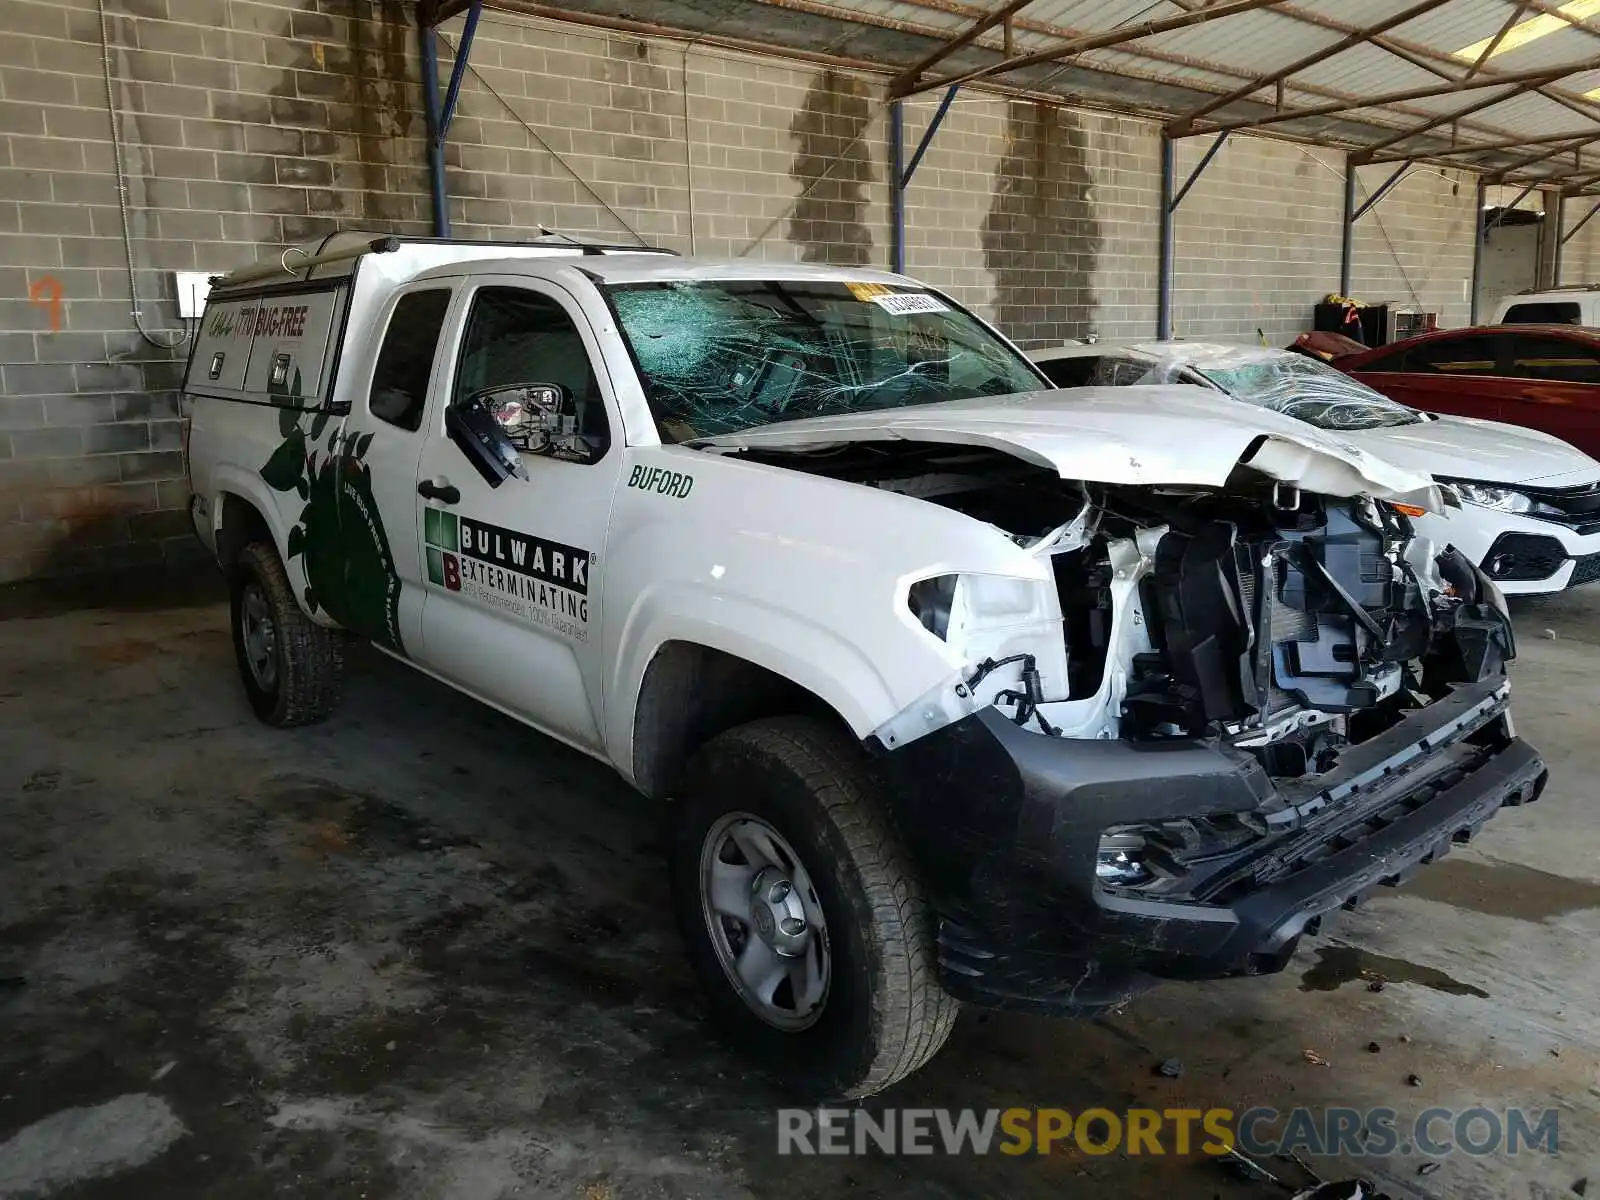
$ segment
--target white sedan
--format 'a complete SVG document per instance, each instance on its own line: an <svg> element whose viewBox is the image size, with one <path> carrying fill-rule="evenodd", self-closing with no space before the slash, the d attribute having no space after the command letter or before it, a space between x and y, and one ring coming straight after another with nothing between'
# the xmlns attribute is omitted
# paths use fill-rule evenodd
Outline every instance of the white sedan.
<svg viewBox="0 0 1600 1200"><path fill-rule="evenodd" d="M1240 401L1277 410L1344 437L1372 455L1452 486L1464 503L1447 517L1428 516L1416 519L1417 532L1439 543L1453 543L1512 595L1546 594L1600 579L1600 462L1554 437L1516 425L1416 411L1387 398L1320 361L1292 351L1256 347L1175 341L1136 343L1080 343L1030 352L1030 357L1053 382L1062 387L1113 384L1189 383L1211 388Z"/></svg>

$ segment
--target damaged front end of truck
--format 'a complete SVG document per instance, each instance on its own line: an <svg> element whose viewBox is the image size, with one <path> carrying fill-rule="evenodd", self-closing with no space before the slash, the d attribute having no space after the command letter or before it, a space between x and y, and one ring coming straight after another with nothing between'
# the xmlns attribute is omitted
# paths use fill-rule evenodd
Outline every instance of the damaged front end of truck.
<svg viewBox="0 0 1600 1200"><path fill-rule="evenodd" d="M1140 463L1137 446L1096 475L1026 432L996 433L1004 415L991 410L964 427L836 428L740 442L747 458L913 496L1001 529L1041 569L1033 580L950 572L906 581L903 605L927 634L958 650L959 669L869 738L891 783L900 822L939 906L941 979L952 994L988 1006L1057 1013L1095 1011L1158 981L1263 974L1284 969L1303 934L1470 838L1501 807L1537 799L1547 775L1537 753L1512 732L1506 666L1515 648L1504 601L1492 582L1460 554L1415 536L1409 521L1441 497L1361 477L1362 462L1285 438L1254 435L1224 470L1163 484L1134 476L1184 473Z"/></svg>

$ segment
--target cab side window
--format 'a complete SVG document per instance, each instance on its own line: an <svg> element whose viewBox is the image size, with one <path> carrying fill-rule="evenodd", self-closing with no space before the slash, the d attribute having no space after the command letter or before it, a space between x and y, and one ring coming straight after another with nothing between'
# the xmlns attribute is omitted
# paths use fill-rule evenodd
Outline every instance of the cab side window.
<svg viewBox="0 0 1600 1200"><path fill-rule="evenodd" d="M1102 360L1101 356L1073 356L1039 362L1035 364L1053 384L1062 388L1071 388L1085 386L1092 380L1095 369Z"/></svg>
<svg viewBox="0 0 1600 1200"><path fill-rule="evenodd" d="M368 403L369 410L375 417L406 430L415 431L420 427L427 400L427 388L440 334L451 299L450 289L431 289L404 294L395 306L376 362Z"/></svg>
<svg viewBox="0 0 1600 1200"><path fill-rule="evenodd" d="M1502 324L1580 324L1582 319L1578 302L1524 302L1510 306L1502 319Z"/></svg>
<svg viewBox="0 0 1600 1200"><path fill-rule="evenodd" d="M1520 378L1585 383L1600 383L1600 353L1583 343L1560 338L1529 335L1517 335L1512 338L1512 375Z"/></svg>
<svg viewBox="0 0 1600 1200"><path fill-rule="evenodd" d="M1412 373L1445 374L1455 376L1491 376L1497 373L1496 353L1493 340L1485 336L1469 336L1436 340L1408 349L1405 358L1405 370ZM1364 370L1375 369L1367 366Z"/></svg>
<svg viewBox="0 0 1600 1200"><path fill-rule="evenodd" d="M1143 382L1155 372L1155 367L1150 363L1125 356L1106 354L1065 357L1036 364L1054 384L1064 388L1087 386L1131 386Z"/></svg>
<svg viewBox="0 0 1600 1200"><path fill-rule="evenodd" d="M608 429L606 411L587 350L577 326L560 303L542 294L518 288L486 287L476 293L466 327L453 395L453 404L485 389L536 384L560 384L572 398L579 432L599 441L590 443L604 447Z"/></svg>
<svg viewBox="0 0 1600 1200"><path fill-rule="evenodd" d="M1406 361L1407 353L1403 348L1378 356L1352 369L1363 373L1370 372L1383 372L1402 373L1407 370ZM1420 368L1413 367L1409 369L1415 370Z"/></svg>

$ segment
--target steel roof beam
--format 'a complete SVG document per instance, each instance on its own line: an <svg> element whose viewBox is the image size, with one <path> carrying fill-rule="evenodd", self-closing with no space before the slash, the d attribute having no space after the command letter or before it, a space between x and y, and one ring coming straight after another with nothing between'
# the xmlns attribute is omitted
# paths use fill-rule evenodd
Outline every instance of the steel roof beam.
<svg viewBox="0 0 1600 1200"><path fill-rule="evenodd" d="M1528 138L1513 137L1492 141L1472 143L1462 143L1443 149L1430 149L1425 152L1428 157L1437 158L1489 152L1499 150L1516 150L1538 145L1551 145L1557 143L1568 143L1572 145L1558 147L1555 153L1596 140L1600 140L1600 135L1580 134L1567 131L1562 133ZM1365 160L1369 165L1400 161L1416 157L1421 151L1396 151L1388 153L1373 155Z"/></svg>
<svg viewBox="0 0 1600 1200"><path fill-rule="evenodd" d="M1242 82L1250 77L1248 73L1230 65L1192 59L1145 46L1128 46L1123 52L1161 64L1193 67L1224 76L1231 76ZM1421 55L1383 38L1372 38L1373 44L1442 79L1453 82L1461 77L1436 65ZM1314 14L1308 14L1281 3L1273 12L1315 27L1348 34L1360 32L1360 28ZM913 7L967 17L988 15L977 11L963 0L903 0ZM1019 16L1013 22L1016 28L1055 37L1070 38L1077 32ZM1600 119L1600 104L1593 111L1585 109L1551 89L1545 88L1540 91L1554 102L1562 104L1587 118ZM1357 98L1327 87L1299 84L1296 89L1311 95L1356 103ZM1196 11L1200 8L1199 0L1172 0L1178 7ZM1472 123L1487 136L1503 136L1506 131ZM806 0L766 0L766 2L788 6L810 2ZM1437 57L1459 66L1459 61L1435 52ZM1099 69L1080 63L1081 69Z"/></svg>
<svg viewBox="0 0 1600 1200"><path fill-rule="evenodd" d="M965 31L928 54L921 60L894 77L888 86L892 96L896 89L913 85L923 73L950 55L964 48L994 26L1008 22L1009 18L1033 0L1009 0L1006 4L978 19Z"/></svg>
<svg viewBox="0 0 1600 1200"><path fill-rule="evenodd" d="M1180 136L1192 128L1195 121L1218 109L1245 98L1264 87L1281 82L1295 73L1321 63L1398 25L1442 6L1451 0L1425 0L1383 21L1350 34L1336 42L1271 73L1259 77L1225 95L1216 98L1169 123L1167 129L1170 136Z"/></svg>
<svg viewBox="0 0 1600 1200"><path fill-rule="evenodd" d="M1569 94L1546 84L1535 89L1539 95L1588 119L1600 119L1600 106L1584 100L1575 94ZM1439 66L1429 62L1427 58L1388 38L1373 38L1372 44L1413 65L1445 79L1459 78ZM1485 70L1485 74L1496 73Z"/></svg>
<svg viewBox="0 0 1600 1200"><path fill-rule="evenodd" d="M1457 80L1424 87L1380 94L1358 100L1291 110L1254 118L1224 122L1208 126L1205 132L1257 128L1290 121L1342 114L1420 99L1497 87L1509 87L1507 92L1468 109L1442 116L1423 127L1429 129L1530 90L1537 86L1592 67L1592 62L1585 62L1469 80ZM1390 140L1365 148L1369 153L1424 130L1419 128L1404 132Z"/></svg>
<svg viewBox="0 0 1600 1200"><path fill-rule="evenodd" d="M1469 79L1476 75L1488 59L1493 56L1507 35L1518 22L1528 7L1528 0L1517 0L1511 12L1495 35L1488 41L1482 51L1466 73L1465 78Z"/></svg>
<svg viewBox="0 0 1600 1200"><path fill-rule="evenodd" d="M890 89L890 99L902 99L921 92L944 88L1081 54L1093 50L1109 48L1131 41L1224 18L1238 13L1270 7L1282 0L1225 0L1203 9L1187 11L1179 16L1121 26L1106 32L1076 38L1049 49L1011 58L958 75L922 82L915 82Z"/></svg>
<svg viewBox="0 0 1600 1200"><path fill-rule="evenodd" d="M1526 0L1526 6L1544 15L1555 17L1576 29L1600 39L1600 24L1588 18L1580 18L1562 12L1559 5L1550 3L1546 0ZM1516 2L1516 0L1507 0L1507 2Z"/></svg>
<svg viewBox="0 0 1600 1200"><path fill-rule="evenodd" d="M1371 44L1421 69L1445 79L1459 78L1438 65L1459 66L1460 60L1449 54L1430 47L1387 36L1371 38ZM1316 27L1344 33L1357 32L1357 27L1319 13L1307 12L1288 3L1273 11L1287 18ZM1596 108L1584 107L1580 98L1547 86L1538 89L1540 95L1588 118L1596 119Z"/></svg>
<svg viewBox="0 0 1600 1200"><path fill-rule="evenodd" d="M1585 136L1577 145L1561 146L1554 149L1521 158L1492 173L1490 177L1499 180L1512 173L1520 171L1529 166L1559 155L1570 149L1580 149L1584 146L1600 140L1600 133Z"/></svg>
<svg viewBox="0 0 1600 1200"><path fill-rule="evenodd" d="M1376 143L1372 143L1352 153L1352 157L1359 162L1366 162L1366 155L1411 139L1447 123L1451 123L1534 90L1537 85L1533 80L1519 84L1503 94L1485 98L1466 107L1427 120Z"/></svg>
<svg viewBox="0 0 1600 1200"><path fill-rule="evenodd" d="M1600 210L1600 202L1597 202L1573 227L1562 236L1561 241L1563 245L1572 239Z"/></svg>
<svg viewBox="0 0 1600 1200"><path fill-rule="evenodd" d="M1354 211L1351 218L1352 222L1357 221L1387 196L1403 179L1413 164L1408 161L1403 163L1362 203Z"/></svg>

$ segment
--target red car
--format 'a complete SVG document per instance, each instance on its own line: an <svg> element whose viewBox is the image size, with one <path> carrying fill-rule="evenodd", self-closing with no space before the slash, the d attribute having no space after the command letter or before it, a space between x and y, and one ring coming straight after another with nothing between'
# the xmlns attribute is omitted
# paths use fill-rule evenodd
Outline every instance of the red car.
<svg viewBox="0 0 1600 1200"><path fill-rule="evenodd" d="M1355 345L1340 337L1336 343L1326 335L1307 335L1297 345L1394 400L1416 409L1506 422L1549 433L1595 457L1600 457L1600 329L1561 325L1501 325L1438 331L1381 347L1342 353Z"/></svg>

